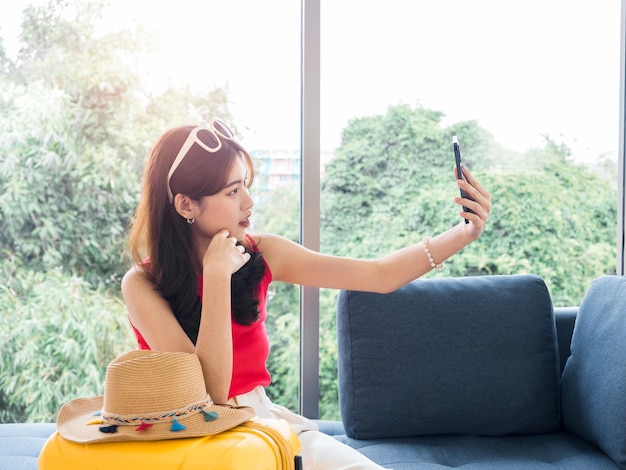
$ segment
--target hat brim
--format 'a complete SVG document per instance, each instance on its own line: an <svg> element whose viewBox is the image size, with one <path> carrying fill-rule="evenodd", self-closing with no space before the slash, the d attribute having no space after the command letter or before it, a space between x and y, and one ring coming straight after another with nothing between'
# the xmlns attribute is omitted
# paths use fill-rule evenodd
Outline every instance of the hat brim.
<svg viewBox="0 0 626 470"><path fill-rule="evenodd" d="M204 436L216 434L232 428L254 417L256 412L250 407L237 407L214 405L205 407L205 411L217 413L217 418L211 421L206 421L203 413L200 412L179 420L186 429L175 431L171 430L172 422L155 423L151 426L137 431L138 425L119 425L114 433L107 433L100 430L106 424L88 424L98 418L97 413L102 410L104 398L100 396L91 398L81 398L70 401L61 407L57 419L57 430L63 438L78 443L114 442L125 441L150 441Z"/></svg>

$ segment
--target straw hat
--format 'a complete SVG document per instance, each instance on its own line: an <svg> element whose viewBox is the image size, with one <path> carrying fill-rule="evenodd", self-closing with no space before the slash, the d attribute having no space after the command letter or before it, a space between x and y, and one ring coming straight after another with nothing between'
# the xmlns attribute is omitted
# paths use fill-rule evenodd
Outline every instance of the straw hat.
<svg viewBox="0 0 626 470"><path fill-rule="evenodd" d="M255 414L253 408L215 405L206 391L201 366L196 355L187 353L134 350L110 362L106 371L104 397L81 398L68 402L60 409L57 420L58 433L65 439L80 443L126 441L147 441L212 435L232 428L252 418Z"/></svg>

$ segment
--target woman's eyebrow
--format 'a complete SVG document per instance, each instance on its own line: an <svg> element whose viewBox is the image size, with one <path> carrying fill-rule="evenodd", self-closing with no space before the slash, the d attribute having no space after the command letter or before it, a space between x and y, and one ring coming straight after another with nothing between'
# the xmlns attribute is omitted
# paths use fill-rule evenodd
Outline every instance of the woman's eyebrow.
<svg viewBox="0 0 626 470"><path fill-rule="evenodd" d="M227 184L226 184L225 188L228 188L234 186L241 185L244 180L239 179L234 181L233 181Z"/></svg>
<svg viewBox="0 0 626 470"><path fill-rule="evenodd" d="M233 181L226 184L225 188L229 188L230 187L239 185L244 183L248 178L247 172L242 179L238 179Z"/></svg>

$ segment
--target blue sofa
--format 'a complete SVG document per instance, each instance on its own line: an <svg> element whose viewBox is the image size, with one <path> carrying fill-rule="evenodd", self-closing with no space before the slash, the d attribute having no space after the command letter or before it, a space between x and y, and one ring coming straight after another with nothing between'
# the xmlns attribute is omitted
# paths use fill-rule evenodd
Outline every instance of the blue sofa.
<svg viewBox="0 0 626 470"><path fill-rule="evenodd" d="M553 308L548 290L541 278L531 275L420 279L388 295L341 291L337 307L339 354L338 371L342 422L319 421L321 430L355 448L382 465L395 470L412 469L626 469L626 277L606 276L594 280L578 308ZM36 470L37 457L47 437L56 429L54 424L0 424L0 470Z"/></svg>
<svg viewBox="0 0 626 470"><path fill-rule="evenodd" d="M340 292L337 309L339 389L342 423L323 422L322 429L384 466L395 470L459 468L464 469L626 469L626 277L604 276L593 281L578 308L553 308L548 290L541 277L530 275L419 279L393 293L384 295L349 291Z"/></svg>

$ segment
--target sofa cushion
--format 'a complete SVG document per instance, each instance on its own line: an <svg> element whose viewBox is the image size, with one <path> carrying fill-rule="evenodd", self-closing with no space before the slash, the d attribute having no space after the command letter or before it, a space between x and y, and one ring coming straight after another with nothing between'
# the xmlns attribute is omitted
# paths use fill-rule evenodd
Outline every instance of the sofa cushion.
<svg viewBox="0 0 626 470"><path fill-rule="evenodd" d="M580 305L571 344L571 355L566 364L562 378L562 413L564 426L570 431L595 444L602 449L622 468L626 468L626 312L626 278L622 276L606 276L593 280Z"/></svg>
<svg viewBox="0 0 626 470"><path fill-rule="evenodd" d="M0 470L35 470L39 467L37 463L40 452L48 438L56 431L56 423L5 423L0 425Z"/></svg>
<svg viewBox="0 0 626 470"><path fill-rule="evenodd" d="M390 294L341 291L338 298L337 319L339 350L338 370L341 412L347 435L352 438L368 439L436 434L467 434L493 436L515 433L535 433L553 431L560 427L559 390L559 364L552 304L547 287L540 277L532 275L511 275L417 280Z"/></svg>
<svg viewBox="0 0 626 470"><path fill-rule="evenodd" d="M344 435L333 436L338 440L354 448L381 466L395 470L442 470L446 469L463 470L618 470L617 465L597 447L569 432L555 432L557 433L499 436L501 437L444 435L411 437L388 439L362 440L351 439Z"/></svg>

